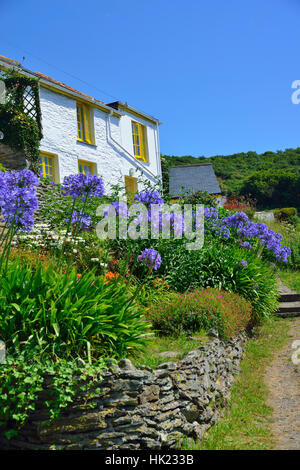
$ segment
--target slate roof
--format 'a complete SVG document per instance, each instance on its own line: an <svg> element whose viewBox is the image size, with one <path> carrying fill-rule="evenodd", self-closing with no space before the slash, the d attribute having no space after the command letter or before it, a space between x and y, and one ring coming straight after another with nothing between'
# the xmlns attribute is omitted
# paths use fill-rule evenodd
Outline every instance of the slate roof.
<svg viewBox="0 0 300 470"><path fill-rule="evenodd" d="M195 165L186 165L170 167L169 172L169 193L171 197L176 197L184 193L194 193L198 191L206 191L211 194L222 194L215 174L211 164L197 164Z"/></svg>

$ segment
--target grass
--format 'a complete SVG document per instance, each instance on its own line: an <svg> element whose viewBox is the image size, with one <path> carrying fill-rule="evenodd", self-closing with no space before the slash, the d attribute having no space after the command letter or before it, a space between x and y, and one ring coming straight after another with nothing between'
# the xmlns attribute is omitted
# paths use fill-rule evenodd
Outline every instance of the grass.
<svg viewBox="0 0 300 470"><path fill-rule="evenodd" d="M284 284L285 284L291 289L299 293L300 293L300 271L295 271L287 269L283 270L280 270L278 274Z"/></svg>
<svg viewBox="0 0 300 470"><path fill-rule="evenodd" d="M134 364L138 367L150 367L154 370L159 364L170 361L176 361L181 359L190 351L199 348L209 340L204 331L201 331L197 333L193 333L193 337L198 337L200 340L190 340L184 336L174 338L172 337L162 337L156 336L147 342L145 350L137 356L131 359ZM176 357L171 354L170 356L160 356L158 355L163 352L169 352L176 353Z"/></svg>
<svg viewBox="0 0 300 470"><path fill-rule="evenodd" d="M230 402L225 415L217 425L212 427L207 433L204 440L193 445L189 444L184 445L185 450L271 450L274 443L270 428L272 410L267 405L268 390L264 382L264 374L266 366L270 363L275 352L283 346L287 340L287 335L289 328L289 321L281 319L265 320L257 330L254 338L247 341L244 358L241 363L241 372L233 385Z"/></svg>

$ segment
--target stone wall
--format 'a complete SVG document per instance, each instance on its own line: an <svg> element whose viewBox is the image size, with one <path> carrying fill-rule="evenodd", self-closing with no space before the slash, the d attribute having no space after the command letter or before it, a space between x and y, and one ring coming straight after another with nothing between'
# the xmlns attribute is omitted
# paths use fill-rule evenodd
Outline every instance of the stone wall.
<svg viewBox="0 0 300 470"><path fill-rule="evenodd" d="M0 163L8 170L21 170L27 167L26 159L24 154L21 152L19 152L0 142Z"/></svg>
<svg viewBox="0 0 300 470"><path fill-rule="evenodd" d="M100 388L100 392L96 397L96 407L91 409L81 396L72 405L63 411L60 419L50 421L44 403L47 398L48 390L44 391L40 397L37 407L16 439L10 441L9 449L48 449L52 444L58 449L104 449L108 450L127 449L151 449L176 448L182 438L201 439L205 431L218 421L230 396L230 389L241 360L245 335L241 335L226 343L215 339L206 345L187 354L182 361L162 363L156 370L148 369L136 369L130 361L125 359L117 363L111 359L111 369L105 371L101 382L96 386ZM7 443L0 441L0 448L7 448Z"/></svg>

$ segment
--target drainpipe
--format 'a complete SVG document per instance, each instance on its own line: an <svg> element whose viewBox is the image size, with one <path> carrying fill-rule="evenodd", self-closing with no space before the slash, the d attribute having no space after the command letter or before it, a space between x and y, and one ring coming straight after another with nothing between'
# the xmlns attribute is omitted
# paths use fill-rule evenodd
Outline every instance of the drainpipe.
<svg viewBox="0 0 300 470"><path fill-rule="evenodd" d="M110 110L107 116L107 135L108 141L110 141L115 145L120 148L120 150L130 157L133 162L134 162L134 166L141 170L143 173L147 173L151 176L156 180L159 178L153 173L144 165L140 162L137 163L137 161L121 144L112 137L111 133L110 120L110 116L113 114L113 110Z"/></svg>
<svg viewBox="0 0 300 470"><path fill-rule="evenodd" d="M156 124L156 132L155 139L156 149L157 165L161 187L162 187L162 178L161 163L160 154L159 135L159 130L158 121Z"/></svg>

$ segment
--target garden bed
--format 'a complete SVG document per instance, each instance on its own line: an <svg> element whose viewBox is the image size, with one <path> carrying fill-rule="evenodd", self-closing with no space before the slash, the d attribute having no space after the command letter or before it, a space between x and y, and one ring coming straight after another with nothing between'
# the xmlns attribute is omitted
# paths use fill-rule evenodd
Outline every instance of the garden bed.
<svg viewBox="0 0 300 470"><path fill-rule="evenodd" d="M45 402L49 396L49 387L42 391L36 404L36 409L31 413L25 425L20 431L18 436L8 441L2 437L0 443L1 449L62 449L66 450L81 449L115 450L120 449L148 449L177 448L183 439L202 439L206 430L216 423L222 414L229 399L231 386L238 371L246 338L246 334L240 334L226 343L215 339L197 349L191 351L180 361L163 363L153 370L149 368L138 369L127 358L118 362L111 359L111 368L102 372L102 379L93 386L98 390L91 399L79 393L73 403L63 410L59 419L49 420Z"/></svg>

